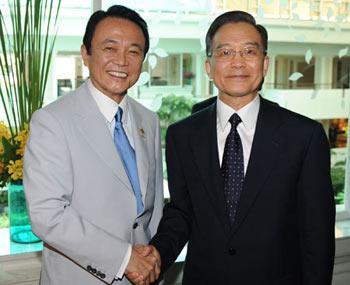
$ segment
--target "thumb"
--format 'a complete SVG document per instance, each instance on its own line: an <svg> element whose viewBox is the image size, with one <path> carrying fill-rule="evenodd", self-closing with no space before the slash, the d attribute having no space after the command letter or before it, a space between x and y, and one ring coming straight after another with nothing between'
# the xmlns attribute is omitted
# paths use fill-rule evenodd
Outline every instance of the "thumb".
<svg viewBox="0 0 350 285"><path fill-rule="evenodd" d="M144 257L148 256L152 251L153 250L151 246L144 246L143 250L140 254Z"/></svg>

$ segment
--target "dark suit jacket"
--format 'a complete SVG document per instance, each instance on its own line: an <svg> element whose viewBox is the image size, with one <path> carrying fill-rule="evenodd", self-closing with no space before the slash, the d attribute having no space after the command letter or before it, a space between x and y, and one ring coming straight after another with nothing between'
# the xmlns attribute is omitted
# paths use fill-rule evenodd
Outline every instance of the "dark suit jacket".
<svg viewBox="0 0 350 285"><path fill-rule="evenodd" d="M214 97L209 97L209 98L204 100L197 103L192 106L192 113L194 113L207 107L210 106L210 105L215 103L217 99L217 96L212 96Z"/></svg>
<svg viewBox="0 0 350 285"><path fill-rule="evenodd" d="M174 261L184 245L188 242L187 255L184 269L183 284L198 285L212 284L255 285L331 285L334 256L334 231L335 209L330 176L330 168L329 145L321 124L261 99L261 103L251 152L238 211L234 225L230 227L225 208L223 185L218 156L216 125L216 103L169 127L166 142L166 156L171 202L166 206L156 235L151 242L160 252L162 260L162 271L166 270Z"/></svg>

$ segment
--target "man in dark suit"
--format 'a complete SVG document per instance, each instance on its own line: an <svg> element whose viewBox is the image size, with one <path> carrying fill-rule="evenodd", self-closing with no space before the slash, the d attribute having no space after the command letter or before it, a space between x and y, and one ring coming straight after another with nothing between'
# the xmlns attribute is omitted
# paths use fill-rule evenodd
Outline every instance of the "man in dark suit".
<svg viewBox="0 0 350 285"><path fill-rule="evenodd" d="M264 27L257 25L250 14L239 11L232 11L219 16L211 25L206 37L206 70L219 90L218 101L168 128L166 143L166 156L170 197L170 203L165 207L158 231L151 241L154 253L160 252L163 272L172 264L184 246L188 242L187 253L183 276L183 284L198 285L212 284L263 285L331 285L334 256L334 232L335 210L330 174L329 144L321 124L268 102L258 95L259 88L268 68L267 43L267 32Z"/></svg>

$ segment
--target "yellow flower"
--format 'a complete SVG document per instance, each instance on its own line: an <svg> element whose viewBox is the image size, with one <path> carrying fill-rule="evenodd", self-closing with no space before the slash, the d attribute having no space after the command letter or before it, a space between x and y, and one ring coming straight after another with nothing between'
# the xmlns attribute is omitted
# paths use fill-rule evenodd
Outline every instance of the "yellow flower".
<svg viewBox="0 0 350 285"><path fill-rule="evenodd" d="M10 138L10 134L11 136L9 129L3 121L0 121L0 136L5 136L6 138Z"/></svg>
<svg viewBox="0 0 350 285"><path fill-rule="evenodd" d="M24 150L26 142L28 138L29 134L28 124L24 124L24 129L18 133L19 134L15 137L15 141L18 142L19 142L19 149L16 150L16 154L20 155L22 158L24 154Z"/></svg>
<svg viewBox="0 0 350 285"><path fill-rule="evenodd" d="M22 158L15 161L10 160L8 167L7 165L8 170L8 174L9 173L12 180L15 181L21 179L22 179L23 175L23 158Z"/></svg>
<svg viewBox="0 0 350 285"><path fill-rule="evenodd" d="M23 175L23 158L25 146L27 139L29 135L29 131L28 124L25 124L23 129L11 140L11 135L10 130L5 124L5 123L0 121L0 180L1 178L0 185L3 185L8 182L22 179ZM2 144L2 139L4 138L7 140L8 146L5 150ZM9 153L3 153L8 150L9 150Z"/></svg>
<svg viewBox="0 0 350 285"><path fill-rule="evenodd" d="M3 121L0 121L0 154L4 152L4 148L2 142L2 137L6 137L4 138L9 139L11 135L9 128L7 127Z"/></svg>

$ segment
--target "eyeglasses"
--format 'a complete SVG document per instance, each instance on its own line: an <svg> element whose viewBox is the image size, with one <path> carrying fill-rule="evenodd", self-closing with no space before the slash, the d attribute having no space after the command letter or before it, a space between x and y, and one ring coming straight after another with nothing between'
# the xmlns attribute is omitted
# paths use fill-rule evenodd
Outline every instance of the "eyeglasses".
<svg viewBox="0 0 350 285"><path fill-rule="evenodd" d="M218 61L229 61L233 59L236 55L238 52L242 58L246 60L255 60L259 58L262 54L263 52L261 48L257 46L248 46L250 47L245 47L239 50L235 50L231 48L220 48L215 50L207 56L209 57L213 57Z"/></svg>

